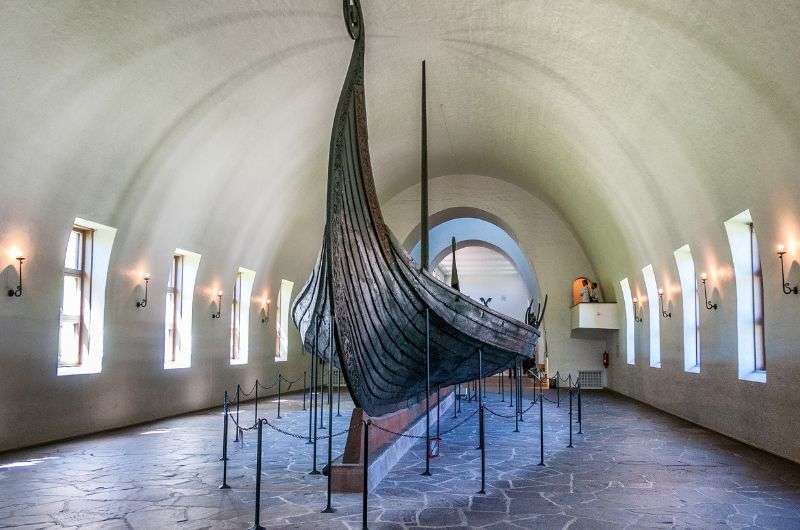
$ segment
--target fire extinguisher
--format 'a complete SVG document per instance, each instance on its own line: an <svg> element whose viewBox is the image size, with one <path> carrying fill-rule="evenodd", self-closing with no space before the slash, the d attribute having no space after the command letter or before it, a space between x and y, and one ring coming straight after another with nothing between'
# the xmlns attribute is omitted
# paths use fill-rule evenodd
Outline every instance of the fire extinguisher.
<svg viewBox="0 0 800 530"><path fill-rule="evenodd" d="M607 351L604 351L603 354L603 366L606 368L610 367L609 366L609 355Z"/></svg>

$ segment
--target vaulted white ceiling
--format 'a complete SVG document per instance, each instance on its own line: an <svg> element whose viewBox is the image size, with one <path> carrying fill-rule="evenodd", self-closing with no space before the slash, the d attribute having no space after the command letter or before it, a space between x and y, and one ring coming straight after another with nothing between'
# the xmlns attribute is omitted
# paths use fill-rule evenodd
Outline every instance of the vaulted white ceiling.
<svg viewBox="0 0 800 530"><path fill-rule="evenodd" d="M602 277L610 281L652 262L670 262L673 250L688 241L709 264L725 261L722 221L749 207L768 241L788 235L800 239L800 4L793 2L647 2L607 1L363 0L367 37L366 84L372 158L379 192L384 201L418 181L420 60L428 60L430 174L480 174L509 180L552 204L572 226ZM256 270L291 269L302 279L318 248L324 212L324 187L331 120L352 45L344 28L339 0L184 2L78 2L4 2L0 7L0 180L5 198L0 223L0 245L15 243L40 256L62 250L68 225L76 215L118 227L117 267L158 267L177 246L197 251L219 266L213 281L228 282L228 272L239 264Z"/></svg>

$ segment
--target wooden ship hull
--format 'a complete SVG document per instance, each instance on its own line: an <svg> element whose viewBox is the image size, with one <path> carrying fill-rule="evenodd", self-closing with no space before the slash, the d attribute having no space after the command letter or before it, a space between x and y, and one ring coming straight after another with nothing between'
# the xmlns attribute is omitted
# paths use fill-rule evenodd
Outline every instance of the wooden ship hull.
<svg viewBox="0 0 800 530"><path fill-rule="evenodd" d="M426 388L434 389L465 382L496 373L533 354L539 331L533 327L494 311L437 280L427 271L416 267L391 235L383 220L374 184L369 154L364 87L364 60L365 36L359 3L343 0L346 28L355 42L348 71L336 109L330 146L327 191L327 215L323 245L314 270L292 306L292 317L299 330L306 350L340 367L355 404L372 416L382 415L410 405L426 395Z"/></svg>

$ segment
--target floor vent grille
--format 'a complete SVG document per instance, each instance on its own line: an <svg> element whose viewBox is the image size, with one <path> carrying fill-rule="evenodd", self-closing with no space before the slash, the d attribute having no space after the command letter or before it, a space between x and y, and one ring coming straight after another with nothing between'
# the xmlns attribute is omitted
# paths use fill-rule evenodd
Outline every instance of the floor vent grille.
<svg viewBox="0 0 800 530"><path fill-rule="evenodd" d="M579 375L582 387L586 389L603 389L602 371L579 371Z"/></svg>

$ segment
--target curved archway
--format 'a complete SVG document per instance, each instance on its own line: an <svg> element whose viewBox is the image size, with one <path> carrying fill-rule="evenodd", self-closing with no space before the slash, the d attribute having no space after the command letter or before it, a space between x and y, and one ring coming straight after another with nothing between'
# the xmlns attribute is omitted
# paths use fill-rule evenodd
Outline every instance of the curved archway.
<svg viewBox="0 0 800 530"><path fill-rule="evenodd" d="M464 256L474 263L482 261L484 265L482 271L477 271L467 283L465 293L471 296L486 290L488 280L498 271L492 271L491 267L507 270L504 262L508 264L519 278L518 287L512 287L513 281L503 281L504 289L525 290L524 297L526 301L540 299L540 287L533 265L520 247L515 234L501 218L480 209L468 207L456 207L439 211L431 216L429 235L430 254L433 258L430 263L431 269L437 266L451 254L451 238L456 237L457 256L460 249L473 249ZM419 225L417 225L405 239L404 245L413 259L419 263L420 258ZM507 309L513 312L512 316L520 318L524 311L518 311L514 304L508 304ZM509 298L510 293L499 296ZM483 249L483 253L474 249ZM444 268L450 268L448 262ZM486 297L493 296L487 292Z"/></svg>

